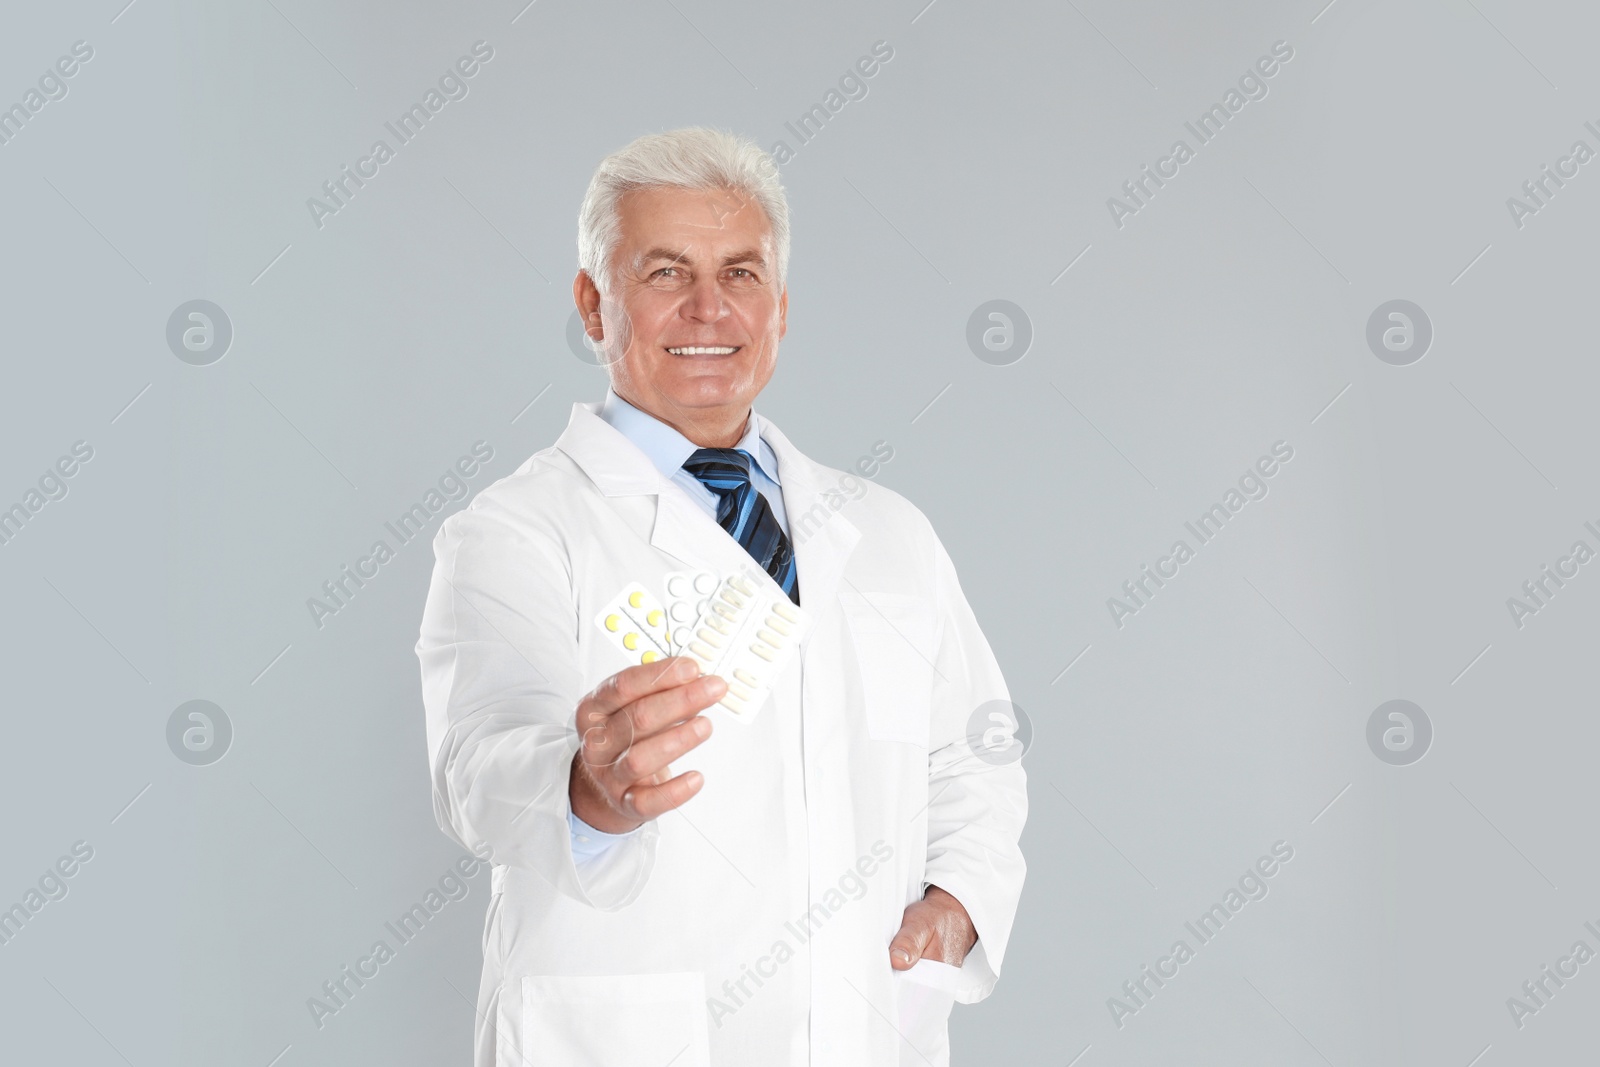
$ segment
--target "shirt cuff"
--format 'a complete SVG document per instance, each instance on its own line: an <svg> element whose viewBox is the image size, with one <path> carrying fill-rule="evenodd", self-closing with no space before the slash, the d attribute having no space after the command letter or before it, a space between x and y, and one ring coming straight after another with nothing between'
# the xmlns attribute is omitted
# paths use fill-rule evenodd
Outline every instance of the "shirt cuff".
<svg viewBox="0 0 1600 1067"><path fill-rule="evenodd" d="M604 854L614 843L637 835L644 826L637 827L633 830L620 834L605 833L590 826L568 809L568 819L574 859L579 862Z"/></svg>

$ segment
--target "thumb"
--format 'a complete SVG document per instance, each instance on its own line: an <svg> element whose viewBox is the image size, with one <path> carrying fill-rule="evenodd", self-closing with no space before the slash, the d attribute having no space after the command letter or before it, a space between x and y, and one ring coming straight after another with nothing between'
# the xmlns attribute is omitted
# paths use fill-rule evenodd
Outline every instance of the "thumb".
<svg viewBox="0 0 1600 1067"><path fill-rule="evenodd" d="M914 907L907 910L899 930L890 944L891 967L896 970L907 970L916 964L923 956L934 933L932 923L918 917L918 909Z"/></svg>

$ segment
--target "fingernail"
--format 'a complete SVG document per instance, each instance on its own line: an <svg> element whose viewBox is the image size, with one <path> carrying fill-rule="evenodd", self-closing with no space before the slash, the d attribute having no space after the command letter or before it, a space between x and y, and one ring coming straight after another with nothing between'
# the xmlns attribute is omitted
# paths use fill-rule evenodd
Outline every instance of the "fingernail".
<svg viewBox="0 0 1600 1067"><path fill-rule="evenodd" d="M911 963L911 955L903 949L897 948L892 950L892 955L901 962L906 963Z"/></svg>
<svg viewBox="0 0 1600 1067"><path fill-rule="evenodd" d="M712 730L712 723L703 717L697 717L692 720L692 728L697 737L703 739L709 736Z"/></svg>

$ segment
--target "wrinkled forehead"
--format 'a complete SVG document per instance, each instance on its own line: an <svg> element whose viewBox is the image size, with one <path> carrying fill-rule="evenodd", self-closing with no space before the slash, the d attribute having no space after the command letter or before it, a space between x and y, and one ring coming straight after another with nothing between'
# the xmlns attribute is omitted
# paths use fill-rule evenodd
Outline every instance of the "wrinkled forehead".
<svg viewBox="0 0 1600 1067"><path fill-rule="evenodd" d="M721 251L734 246L754 246L770 252L773 227L759 203L739 190L730 188L689 188L674 186L649 186L630 190L621 197L617 206L621 228L619 247L633 260L653 249L672 247L686 253L695 248Z"/></svg>

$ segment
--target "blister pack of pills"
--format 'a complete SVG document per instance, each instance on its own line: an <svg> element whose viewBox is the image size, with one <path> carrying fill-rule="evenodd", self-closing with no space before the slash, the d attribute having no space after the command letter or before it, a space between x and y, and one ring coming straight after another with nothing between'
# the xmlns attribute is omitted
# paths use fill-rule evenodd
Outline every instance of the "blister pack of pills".
<svg viewBox="0 0 1600 1067"><path fill-rule="evenodd" d="M805 637L810 618L772 582L757 580L753 575L734 574L723 578L701 612L683 652L698 661L703 673L722 676L729 687L718 703L740 721L749 721L763 706L775 680Z"/></svg>
<svg viewBox="0 0 1600 1067"><path fill-rule="evenodd" d="M607 636L613 645L621 651L635 664L649 663L672 656L675 652L671 642L667 610L641 583L631 582L596 616L595 623Z"/></svg>
<svg viewBox="0 0 1600 1067"><path fill-rule="evenodd" d="M711 597L717 590L721 580L717 574L709 571L678 571L667 573L665 580L666 600L670 642L674 656L684 654L699 619L709 606Z"/></svg>

